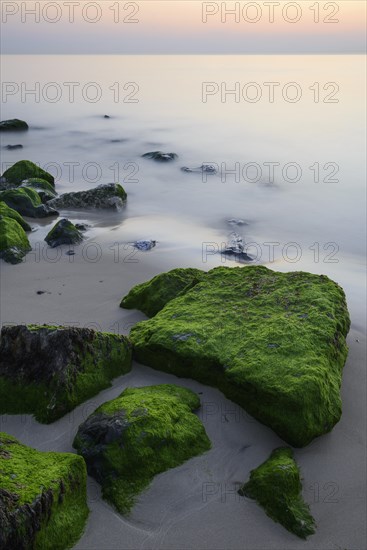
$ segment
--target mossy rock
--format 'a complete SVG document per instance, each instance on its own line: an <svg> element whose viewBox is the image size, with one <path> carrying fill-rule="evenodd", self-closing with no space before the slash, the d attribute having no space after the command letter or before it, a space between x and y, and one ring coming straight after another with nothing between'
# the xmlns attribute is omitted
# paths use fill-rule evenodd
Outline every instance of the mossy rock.
<svg viewBox="0 0 367 550"><path fill-rule="evenodd" d="M50 231L45 238L45 240L49 246L53 248L59 246L63 244L67 244L72 245L81 243L83 239L83 234L77 228L73 223L66 219L60 219Z"/></svg>
<svg viewBox="0 0 367 550"><path fill-rule="evenodd" d="M20 184L25 180L31 178L40 178L47 181L54 187L54 177L49 173L44 170L32 162L28 160L21 160L16 163L11 167L4 172L2 177L6 179L6 181L16 184Z"/></svg>
<svg viewBox="0 0 367 550"><path fill-rule="evenodd" d="M278 273L261 266L242 268L218 267L208 272L204 278L172 300L153 318L135 325L130 334L137 360L151 367L218 387L230 399L239 404L260 421L269 426L284 440L295 446L306 446L312 439L330 431L341 417L340 387L343 367L347 356L346 336L351 326L343 289L325 276L302 272Z"/></svg>
<svg viewBox="0 0 367 550"><path fill-rule="evenodd" d="M239 494L256 500L265 510L269 517L283 525L287 530L304 539L315 532L315 521L311 515L309 507L302 498L302 487L299 469L293 457L292 449L283 447L274 450L268 459L258 467L250 472L250 480L240 488Z"/></svg>
<svg viewBox="0 0 367 550"><path fill-rule="evenodd" d="M22 215L34 218L43 218L53 216L57 216L58 212L53 208L42 203L41 199L36 190L28 187L22 187L14 189L10 189L0 192L0 200L6 203L11 208L15 210Z"/></svg>
<svg viewBox="0 0 367 550"><path fill-rule="evenodd" d="M16 326L3 326L0 339L0 414L33 414L39 422L50 423L61 417L78 405L109 386L112 379L131 370L131 350L127 338L118 335L97 332L85 328L24 325Z"/></svg>
<svg viewBox="0 0 367 550"><path fill-rule="evenodd" d="M79 539L83 531L89 512L86 501L86 468L83 459L77 455L69 453L41 452L20 443L13 437L0 431L0 548L12 550L62 550L72 547Z"/></svg>
<svg viewBox="0 0 367 550"><path fill-rule="evenodd" d="M186 290L204 278L205 272L198 269L190 268L185 269L181 268L177 268L155 277L149 281L138 285L132 288L128 295L123 298L119 306L126 309L139 309L149 317L156 315L167 303L178 296L181 292Z"/></svg>
<svg viewBox="0 0 367 550"><path fill-rule="evenodd" d="M43 179L39 178L28 178L21 183L22 187L26 187L35 189L40 197L42 203L46 203L56 197L57 195L53 185L47 181Z"/></svg>
<svg viewBox="0 0 367 550"><path fill-rule="evenodd" d="M200 399L195 393L185 388L173 385L158 385L138 388L128 388L119 397L102 405L80 426L73 445L86 461L88 473L101 483L104 498L113 504L120 513L128 513L133 505L136 496L147 487L155 475L181 464L190 458L201 454L210 448L210 443L202 423L193 412L200 407Z"/></svg>
<svg viewBox="0 0 367 550"><path fill-rule="evenodd" d="M118 209L122 208L127 198L127 194L121 185L117 183L110 183L108 184L102 184L90 190L68 193L63 194L48 202L48 204L53 207L63 209Z"/></svg>
<svg viewBox="0 0 367 550"><path fill-rule="evenodd" d="M1 201L0 204L0 216L11 218L17 221L22 228L27 232L31 231L31 227L23 218L18 212L8 206L5 202Z"/></svg>
<svg viewBox="0 0 367 550"><path fill-rule="evenodd" d="M24 131L29 129L29 128L28 124L24 121L19 119L8 119L10 120L1 121L0 124L0 131Z"/></svg>
<svg viewBox="0 0 367 550"><path fill-rule="evenodd" d="M0 257L9 263L14 264L20 263L28 251L32 250L27 236L24 230L15 218L0 216Z"/></svg>

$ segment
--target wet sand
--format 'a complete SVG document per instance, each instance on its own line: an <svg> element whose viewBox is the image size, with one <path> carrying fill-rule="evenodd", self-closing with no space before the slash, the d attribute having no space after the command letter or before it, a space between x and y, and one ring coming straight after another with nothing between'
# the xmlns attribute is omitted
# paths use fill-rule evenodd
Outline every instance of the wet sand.
<svg viewBox="0 0 367 550"><path fill-rule="evenodd" d="M91 478L88 483L88 502L91 512L85 533L75 548L86 550L99 549L206 549L291 550L300 549L325 550L333 549L364 550L366 537L365 464L366 405L365 396L365 337L360 329L363 319L354 324L348 338L350 349L342 384L343 417L331 433L319 438L303 449L295 449L295 456L304 477L304 494L318 525L316 534L307 541L300 540L267 517L262 509L249 499L238 497L236 490L248 477L250 470L265 460L274 448L284 444L270 429L260 424L214 389L187 379L180 379L135 363L131 373L114 381L113 386L88 401L60 420L48 426L39 424L28 415L0 416L0 428L37 449L72 452L72 441L78 426L99 404L120 394L124 387L163 383L179 383L201 393L202 407L199 413L214 447L210 451L156 477L151 485L139 498L130 516L126 518L119 515L101 499L98 484ZM140 312L119 309L119 300L135 284L172 267L194 265L203 268L198 250L194 251L188 247L184 237L175 255L167 244L137 256L138 262L114 261L112 227L101 232L93 227L86 244L99 243L103 254L99 261L86 260L79 246L75 248L76 256L66 256L67 247L62 247L62 256L55 262L30 255L24 263L16 266L1 264L1 323L50 323L86 326L127 334L134 323L145 318ZM127 243L134 232L128 223L124 235ZM40 239L36 232L31 239ZM36 293L40 290L46 291L41 296ZM124 254L132 252L127 246ZM121 236L116 225L115 234Z"/></svg>

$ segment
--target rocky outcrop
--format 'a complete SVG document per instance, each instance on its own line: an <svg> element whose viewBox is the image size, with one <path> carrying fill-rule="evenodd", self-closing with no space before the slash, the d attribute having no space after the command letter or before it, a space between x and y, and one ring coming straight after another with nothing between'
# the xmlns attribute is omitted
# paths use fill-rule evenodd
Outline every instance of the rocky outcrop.
<svg viewBox="0 0 367 550"><path fill-rule="evenodd" d="M101 483L104 498L113 503L119 512L126 513L132 508L135 496L148 486L155 475L181 464L190 458L204 452L210 448L210 442L202 424L193 411L200 407L200 398L189 389L173 385L159 385L137 388L128 388L119 397L102 405L80 426L73 445L86 461L88 473Z"/></svg>
<svg viewBox="0 0 367 550"><path fill-rule="evenodd" d="M96 188L85 191L66 193L48 202L48 205L55 208L64 209L113 209L118 210L123 207L127 197L126 193L120 184L116 183L98 185Z"/></svg>
<svg viewBox="0 0 367 550"><path fill-rule="evenodd" d="M239 494L256 500L262 506L269 517L283 525L287 530L304 539L315 532L315 522L310 513L309 507L302 498L302 487L299 469L293 457L293 451L289 448L278 448L273 451L268 459L258 467L251 471L249 480L239 489Z"/></svg>
<svg viewBox="0 0 367 550"><path fill-rule="evenodd" d="M303 272L281 273L272 271L262 266L242 268L219 267L210 271L200 280L195 281L169 302L150 320L141 322L134 326L130 334L137 360L152 367L185 377L190 377L219 388L232 400L238 403L257 419L269 426L285 440L295 446L304 446L314 438L331 430L341 417L340 387L342 371L347 355L346 336L351 325L343 290L327 277ZM142 296L144 302L150 303L149 284ZM151 294L160 283L156 278ZM164 296L164 273L161 291Z"/></svg>
<svg viewBox="0 0 367 550"><path fill-rule="evenodd" d="M143 158L152 159L156 161L163 162L169 162L178 158L178 155L175 153L165 153L161 151L155 151L153 152L149 152L142 155Z"/></svg>
<svg viewBox="0 0 367 550"><path fill-rule="evenodd" d="M48 423L59 418L87 399L109 386L112 379L129 371L131 367L131 352L129 343L125 337L106 333L101 333L88 329L72 327L18 325L2 327L0 342L0 414L10 414L27 413L34 414L38 421Z"/></svg>
<svg viewBox="0 0 367 550"><path fill-rule="evenodd" d="M45 550L70 548L76 543L83 531L88 515L88 508L86 502L86 468L83 459L77 455L68 453L40 452L24 445L8 434L0 432L0 548L7 550Z"/></svg>
<svg viewBox="0 0 367 550"><path fill-rule="evenodd" d="M67 244L72 245L81 243L83 239L83 235L82 234L73 223L66 219L62 219L56 223L56 224L50 231L46 236L45 240L49 246L53 248L59 246L63 244Z"/></svg>

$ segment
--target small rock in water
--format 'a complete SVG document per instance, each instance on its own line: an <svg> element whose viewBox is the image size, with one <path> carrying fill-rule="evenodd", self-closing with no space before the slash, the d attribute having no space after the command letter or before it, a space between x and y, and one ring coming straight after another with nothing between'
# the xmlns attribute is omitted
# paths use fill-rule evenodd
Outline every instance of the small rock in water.
<svg viewBox="0 0 367 550"><path fill-rule="evenodd" d="M105 120L106 119L109 119L111 117L108 115L104 115Z"/></svg>
<svg viewBox="0 0 367 550"><path fill-rule="evenodd" d="M71 250L70 250L65 253L65 254L69 256L71 256L75 255L75 251Z"/></svg>
<svg viewBox="0 0 367 550"><path fill-rule="evenodd" d="M208 164L204 164L199 167L195 168L183 167L180 169L185 172L194 173L200 173L215 174L217 173L217 169L212 165Z"/></svg>
<svg viewBox="0 0 367 550"><path fill-rule="evenodd" d="M75 227L80 231L87 231L87 230L89 226L86 224L82 224L78 223L74 225L76 226Z"/></svg>
<svg viewBox="0 0 367 550"><path fill-rule="evenodd" d="M234 218L227 220L227 222L230 225L235 225L239 226L248 225L248 224L245 220L239 219L235 219Z"/></svg>
<svg viewBox="0 0 367 550"><path fill-rule="evenodd" d="M178 158L178 155L174 153L165 153L161 151L155 151L153 152L149 152L145 154L142 155L143 158L147 158L152 159L157 161L166 162L174 160Z"/></svg>
<svg viewBox="0 0 367 550"><path fill-rule="evenodd" d="M81 232L68 220L64 218L58 221L45 238L45 240L50 247L54 248L63 244L79 244L83 239Z"/></svg>
<svg viewBox="0 0 367 550"><path fill-rule="evenodd" d="M13 145L9 144L4 147L4 148L8 150L22 149L23 147L23 145L19 144L15 144Z"/></svg>
<svg viewBox="0 0 367 550"><path fill-rule="evenodd" d="M38 294L36 295L51 294L51 292L50 291L40 290L36 292Z"/></svg>
<svg viewBox="0 0 367 550"><path fill-rule="evenodd" d="M236 259L244 261L253 261L254 258L250 257L245 251L244 253L245 245L243 242L243 238L237 233L234 232L230 234L230 239L226 246L222 252L222 254L230 256L236 256Z"/></svg>
<svg viewBox="0 0 367 550"><path fill-rule="evenodd" d="M17 119L11 119L9 120L1 121L0 124L0 131L21 131L28 130L28 124L24 121Z"/></svg>
<svg viewBox="0 0 367 550"><path fill-rule="evenodd" d="M147 251L150 250L156 246L156 241L154 240L139 240L134 242L133 246L139 250L143 251Z"/></svg>

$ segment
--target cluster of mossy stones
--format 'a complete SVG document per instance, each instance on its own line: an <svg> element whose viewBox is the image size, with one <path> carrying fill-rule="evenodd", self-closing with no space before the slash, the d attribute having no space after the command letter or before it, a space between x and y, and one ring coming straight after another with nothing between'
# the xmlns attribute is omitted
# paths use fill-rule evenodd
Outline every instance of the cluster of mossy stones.
<svg viewBox="0 0 367 550"><path fill-rule="evenodd" d="M351 325L343 290L327 277L302 272L278 273L261 266L236 268L219 267L207 272L196 269L175 269L134 287L121 301L120 307L139 309L151 318L134 326L129 337L73 327L24 325L2 327L0 339L0 414L32 413L39 422L52 423L111 384L111 380L130 371L132 357L151 367L214 386L294 447L303 447L315 438L330 431L341 417L340 387L343 367L347 356L346 336ZM78 454L40 452L23 445L7 434L0 433L0 548L22 548L63 549L75 543L82 533L88 514L86 499L86 473L101 483L103 496L123 515L130 511L138 494L147 487L154 476L210 449L210 440L195 412L200 406L199 396L187 388L166 384L139 388L127 388L117 398L102 405L80 425L74 441ZM107 196L100 189L55 197L53 177L28 161L21 161L3 174L0 202L1 253L6 260L19 259L30 248L25 232L31 229L21 215L31 206L36 209L43 205L48 209L67 204L72 207L108 205L113 208L126 198L125 191L111 187ZM301 495L302 487L300 473L290 446L276 449L267 460L252 472L239 493L257 501L271 518L299 537L305 538L315 531L315 523ZM62 220L47 236L51 246L61 244L63 229L72 231L79 242L82 236Z"/></svg>

